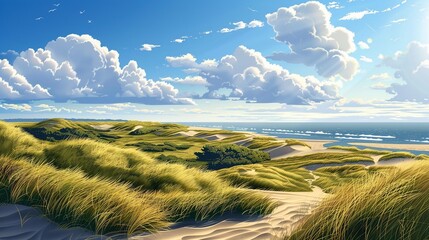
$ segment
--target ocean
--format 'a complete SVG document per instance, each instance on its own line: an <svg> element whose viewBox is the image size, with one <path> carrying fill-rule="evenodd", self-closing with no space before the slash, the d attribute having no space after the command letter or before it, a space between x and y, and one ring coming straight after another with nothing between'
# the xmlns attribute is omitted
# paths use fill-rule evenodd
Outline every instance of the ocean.
<svg viewBox="0 0 429 240"><path fill-rule="evenodd" d="M345 146L352 142L382 143L405 144L429 144L429 123L246 123L207 122L201 123L181 123L190 126L217 128L235 131L245 131L259 133L284 138L311 139L332 140L336 140L336 142L325 146L336 145L341 145ZM411 151L417 153L421 153L418 151Z"/></svg>

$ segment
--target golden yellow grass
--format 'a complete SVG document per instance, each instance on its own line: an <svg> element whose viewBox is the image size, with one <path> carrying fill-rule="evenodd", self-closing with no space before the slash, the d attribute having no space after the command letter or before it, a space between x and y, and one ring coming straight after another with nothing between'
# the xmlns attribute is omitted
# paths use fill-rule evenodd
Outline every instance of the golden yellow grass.
<svg viewBox="0 0 429 240"><path fill-rule="evenodd" d="M9 124L0 122L0 197L3 202L16 202L40 208L46 215L63 224L82 226L94 230L98 233L105 233L113 231L124 231L130 234L143 231L155 231L167 226L169 222L188 218L203 219L228 212L235 212L243 214L265 214L271 212L276 205L265 196L233 187L213 172L208 172L178 164L169 164L156 161L144 153L134 149L126 149L112 145L91 140L76 139L50 143L40 141Z"/></svg>
<svg viewBox="0 0 429 240"><path fill-rule="evenodd" d="M393 239L427 239L429 235L429 191L429 163L423 162L418 162L406 167L393 169L382 174L370 175L362 180L355 181L337 189L336 194L324 201L316 211L302 222L291 236L285 239Z"/></svg>

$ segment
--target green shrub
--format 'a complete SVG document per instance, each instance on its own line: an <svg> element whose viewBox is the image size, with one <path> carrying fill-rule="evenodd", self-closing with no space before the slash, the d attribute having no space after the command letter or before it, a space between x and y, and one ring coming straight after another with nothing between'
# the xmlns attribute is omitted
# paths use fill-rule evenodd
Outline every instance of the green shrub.
<svg viewBox="0 0 429 240"><path fill-rule="evenodd" d="M246 147L238 146L234 144L222 144L218 145L206 145L202 148L202 152L196 152L197 160L202 161L208 162L208 169L218 169L225 168L237 165L242 165L247 164L258 163L270 160L269 154L258 150L251 150Z"/></svg>

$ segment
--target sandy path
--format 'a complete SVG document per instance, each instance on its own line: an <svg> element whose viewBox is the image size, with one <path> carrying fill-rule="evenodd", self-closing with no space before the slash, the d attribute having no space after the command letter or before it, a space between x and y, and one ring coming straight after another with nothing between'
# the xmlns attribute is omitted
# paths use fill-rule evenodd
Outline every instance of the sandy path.
<svg viewBox="0 0 429 240"><path fill-rule="evenodd" d="M186 226L164 231L150 235L133 237L134 240L225 240L234 239L247 240L251 240L271 239L275 236L281 235L285 233L289 233L296 223L303 217L309 214L327 194L323 193L320 188L314 188L314 192L283 192L254 190L268 195L274 200L278 201L280 206L275 209L273 213L267 216L250 218L238 217L217 221L202 223L198 226Z"/></svg>
<svg viewBox="0 0 429 240"><path fill-rule="evenodd" d="M418 151L429 151L429 144L394 144L376 143L348 143L351 145L369 147L377 148L394 149L399 150Z"/></svg>

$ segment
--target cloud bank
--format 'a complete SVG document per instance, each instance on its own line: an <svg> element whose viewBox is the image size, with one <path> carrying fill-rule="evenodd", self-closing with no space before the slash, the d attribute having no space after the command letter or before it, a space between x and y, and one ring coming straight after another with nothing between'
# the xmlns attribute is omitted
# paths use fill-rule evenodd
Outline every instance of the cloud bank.
<svg viewBox="0 0 429 240"><path fill-rule="evenodd" d="M386 57L382 60L384 64L396 70L395 74L395 78L401 79L405 82L400 84L397 83L393 84L386 90L387 92L396 95L390 100L403 101L429 102L429 49L429 45L422 44L418 42L411 42L405 51L398 52L392 57Z"/></svg>
<svg viewBox="0 0 429 240"><path fill-rule="evenodd" d="M8 100L25 101L41 99L50 99L58 102L70 100L76 100L80 102L136 102L150 104L191 104L192 100L178 98L178 90L171 85L165 82L147 79L145 71L135 61L131 61L123 67L120 66L119 53L101 45L100 41L88 35L78 35L72 34L65 37L60 37L48 43L44 49L29 49L20 53L12 63L5 59L0 60L0 100Z"/></svg>
<svg viewBox="0 0 429 240"><path fill-rule="evenodd" d="M291 53L276 53L269 57L272 59L286 61L292 63L302 63L308 66L314 66L319 74L324 77L329 77L338 75L346 79L350 79L356 74L359 67L358 61L349 55L356 50L354 39L354 33L347 29L342 27L335 27L330 23L331 14L323 4L313 1L293 6L287 8L280 8L275 12L266 15L268 24L271 25L276 34L275 39L288 45Z"/></svg>
<svg viewBox="0 0 429 240"><path fill-rule="evenodd" d="M235 98L262 103L308 104L312 102L320 102L338 98L338 84L330 81L322 82L312 76L302 76L290 73L285 69L278 65L272 64L258 52L240 45L232 55L227 55L223 57L218 61L214 60L208 60L198 63L196 58L189 53L178 57L167 57L166 59L172 67L177 67L184 68L188 71L199 73L197 74L206 80L208 91L201 98L207 98L228 99Z"/></svg>

